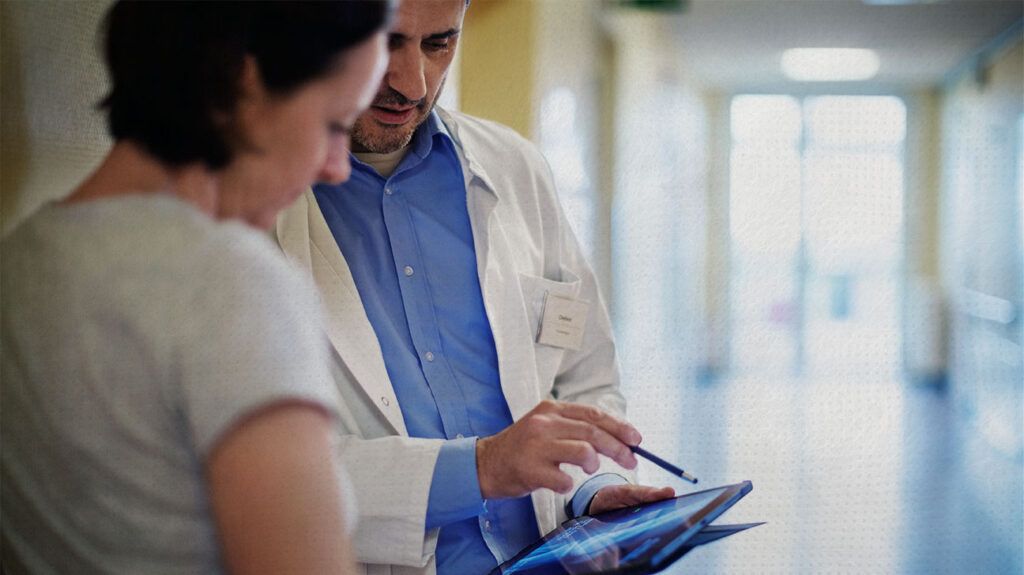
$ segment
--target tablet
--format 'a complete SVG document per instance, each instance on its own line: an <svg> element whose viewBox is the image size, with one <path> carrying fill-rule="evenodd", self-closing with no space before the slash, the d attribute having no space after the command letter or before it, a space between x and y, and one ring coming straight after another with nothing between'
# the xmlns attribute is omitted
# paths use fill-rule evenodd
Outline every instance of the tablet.
<svg viewBox="0 0 1024 575"><path fill-rule="evenodd" d="M492 571L490 575L525 575L650 574L662 570L684 554L696 544L687 545L703 528L752 490L751 481L710 489L648 504L621 509L593 516L584 516L568 521Z"/></svg>

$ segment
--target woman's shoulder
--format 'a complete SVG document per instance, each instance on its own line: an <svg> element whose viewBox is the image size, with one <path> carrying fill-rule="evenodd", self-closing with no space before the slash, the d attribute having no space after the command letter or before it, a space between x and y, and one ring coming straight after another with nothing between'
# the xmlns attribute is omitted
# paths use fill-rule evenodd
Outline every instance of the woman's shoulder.
<svg viewBox="0 0 1024 575"><path fill-rule="evenodd" d="M239 221L214 219L190 204L172 196L149 195L123 199L118 206L107 213L103 224L110 227L103 234L116 238L117 243L139 252L134 259L147 263L150 270L164 268L167 274L187 274L194 280L200 280L211 272L242 274L254 268L263 269L268 273L287 267L283 257L269 235Z"/></svg>
<svg viewBox="0 0 1024 575"><path fill-rule="evenodd" d="M96 285L105 286L111 296L123 291L149 298L158 298L171 294L194 294L250 284L252 289L274 286L280 291L295 283L294 272L268 234L240 222L216 220L176 197L152 194L121 196L70 204L49 204L22 222L3 242L5 272L13 266L73 283L84 288Z"/></svg>

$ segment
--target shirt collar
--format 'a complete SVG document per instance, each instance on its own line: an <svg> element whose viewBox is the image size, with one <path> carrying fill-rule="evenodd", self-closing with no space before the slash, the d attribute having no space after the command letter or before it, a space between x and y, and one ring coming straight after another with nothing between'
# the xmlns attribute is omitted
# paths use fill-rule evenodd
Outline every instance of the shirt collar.
<svg viewBox="0 0 1024 575"><path fill-rule="evenodd" d="M426 119L417 129L410 144L411 148L410 153L416 155L420 160L424 159L430 154L433 149L436 135L451 141L451 136L443 122L439 118L436 110L432 110ZM406 163L404 159L402 163Z"/></svg>
<svg viewBox="0 0 1024 575"><path fill-rule="evenodd" d="M472 150L468 149L463 145L462 136L460 132L460 126L451 113L446 110L439 108L435 108L435 114L437 114L439 122L455 148L458 152L465 160L470 176L477 178L484 183L484 188L496 196L498 196L497 188L495 187L483 166L478 162Z"/></svg>
<svg viewBox="0 0 1024 575"><path fill-rule="evenodd" d="M394 171L394 175L411 168L426 158L433 150L436 137L444 138L454 145L454 140L443 121L439 117L436 109L431 111L426 120L417 127L408 145L410 149ZM350 157L353 166L373 174L377 173L373 168L357 158L354 153L350 152Z"/></svg>

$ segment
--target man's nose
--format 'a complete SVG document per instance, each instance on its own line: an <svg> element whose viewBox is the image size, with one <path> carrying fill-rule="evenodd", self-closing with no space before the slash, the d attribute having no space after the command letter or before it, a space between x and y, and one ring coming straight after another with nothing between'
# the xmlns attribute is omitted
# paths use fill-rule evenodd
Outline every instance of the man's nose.
<svg viewBox="0 0 1024 575"><path fill-rule="evenodd" d="M407 99L413 101L422 100L426 95L426 89L422 54L418 47L410 46L405 46L400 49L391 51L388 68L385 77L386 84L392 89L400 93Z"/></svg>

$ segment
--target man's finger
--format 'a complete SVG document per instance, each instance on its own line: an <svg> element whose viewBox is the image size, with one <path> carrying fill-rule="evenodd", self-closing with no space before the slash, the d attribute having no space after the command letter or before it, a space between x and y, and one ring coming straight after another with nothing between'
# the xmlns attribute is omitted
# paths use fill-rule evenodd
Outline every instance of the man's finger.
<svg viewBox="0 0 1024 575"><path fill-rule="evenodd" d="M646 489L642 487L633 485L621 485L617 486L612 486L605 488L608 505L623 506L627 506L642 503L646 501L645 495Z"/></svg>
<svg viewBox="0 0 1024 575"><path fill-rule="evenodd" d="M597 452L591 444L585 441L569 440L557 440L548 445L547 454L555 464L568 463L575 465L583 469L588 474L594 473L598 468L600 463L598 457Z"/></svg>
<svg viewBox="0 0 1024 575"><path fill-rule="evenodd" d="M642 503L660 500L674 495L674 490L670 487L659 488L650 486L627 485L622 487L625 495L632 498L637 503Z"/></svg>
<svg viewBox="0 0 1024 575"><path fill-rule="evenodd" d="M634 446L639 444L642 440L640 433L630 424L593 406L570 403L560 403L558 412L563 416L591 423L600 427L626 445Z"/></svg>
<svg viewBox="0 0 1024 575"><path fill-rule="evenodd" d="M637 460L626 444L610 434L602 428L582 420L565 417L561 417L553 423L552 428L558 437L588 442L598 452L611 458L624 467L631 469L636 468Z"/></svg>
<svg viewBox="0 0 1024 575"><path fill-rule="evenodd" d="M635 493L635 496L639 499L638 503L644 503L657 501L669 498L675 495L674 489L670 487L664 487L658 488L650 486L637 486L638 488Z"/></svg>
<svg viewBox="0 0 1024 575"><path fill-rule="evenodd" d="M573 481L571 477L556 466L544 466L535 470L533 490L541 488L546 488L556 492L564 494L569 492L573 486Z"/></svg>
<svg viewBox="0 0 1024 575"><path fill-rule="evenodd" d="M675 495L674 490L670 487L657 488L648 486L626 485L615 485L602 488L595 497L591 505L590 512L595 513L666 499Z"/></svg>

